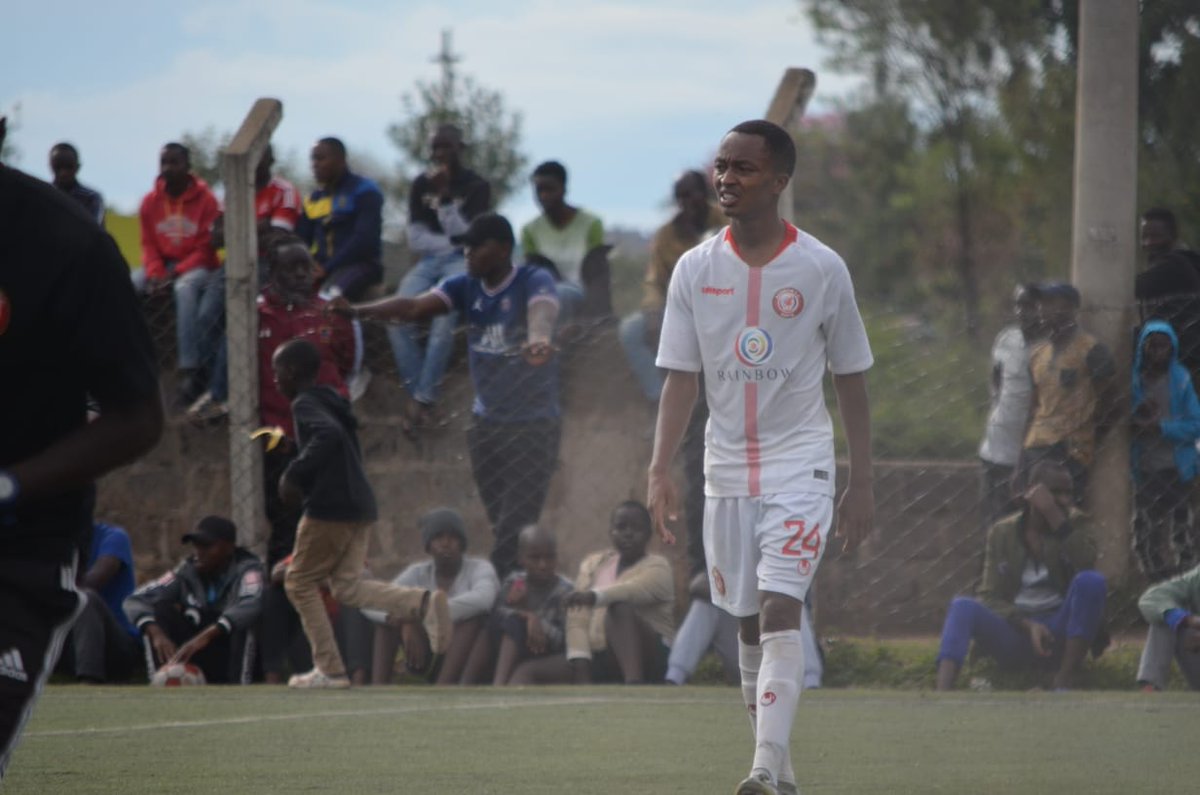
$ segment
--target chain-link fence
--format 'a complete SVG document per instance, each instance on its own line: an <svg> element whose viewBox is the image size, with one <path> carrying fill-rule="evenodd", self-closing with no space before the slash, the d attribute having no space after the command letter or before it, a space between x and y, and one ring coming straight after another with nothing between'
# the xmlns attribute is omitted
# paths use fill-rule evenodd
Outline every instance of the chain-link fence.
<svg viewBox="0 0 1200 795"><path fill-rule="evenodd" d="M562 423L532 419L505 428L478 422L471 413L477 395L469 370L466 328L457 330L434 411L415 415L399 379L389 325L363 323L361 364L370 374L369 386L354 404L369 472L382 508L371 555L374 574L388 576L423 554L415 526L420 514L441 504L460 510L470 529L469 554L490 555L497 526L502 535L537 516L559 535L560 570L569 577L586 553L609 546L608 515L622 499L643 499L656 410L631 372L614 319L584 322L566 332L556 361L541 368L529 367L514 348L493 375L492 395L511 401L518 411L535 406L549 368L557 368L561 382ZM976 344L916 314L885 309L868 302L864 311L877 362L869 376L876 457L876 532L856 553L842 554L833 543L818 576L817 605L823 633L898 635L937 633L952 596L973 592L981 575L989 519L1022 506L1009 487L1012 461L981 461L979 451L1004 367L1030 367L993 351L989 339ZM1122 633L1141 629L1134 602L1147 583L1190 564L1196 547L1190 474L1200 422L1195 406L1173 392L1185 386L1150 370L1143 354L1139 396L1140 415L1132 409L1132 362L1113 359L1107 371L1101 358L1084 350L1076 373L1068 366L1035 374L1058 380L1042 387L1041 399L1098 388L1103 378L1112 412L1104 423L1069 401L1056 429L1066 437L1095 439L1086 467L1114 445L1128 446L1133 422L1137 472L1093 469L1090 490L1132 487L1133 504L1125 517L1097 517L1098 568L1109 575L1110 630ZM184 500L155 508L157 495L144 494L144 506L186 523L180 511L222 512L229 498L211 483L223 469L221 425L195 425L182 418L174 427L180 441L159 454L157 465L186 480ZM172 303L150 300L146 306L166 366L173 364ZM695 566L684 543L663 551L675 562L681 587ZM1020 448L1026 416L1018 411L1019 424L1003 428ZM171 555L179 550L157 539L150 547ZM427 326L411 329L424 344ZM1079 315L1079 328L1087 330L1090 315ZM1188 339L1187 322L1174 318ZM1060 451L1065 462L1076 447ZM511 564L511 549L500 557Z"/></svg>

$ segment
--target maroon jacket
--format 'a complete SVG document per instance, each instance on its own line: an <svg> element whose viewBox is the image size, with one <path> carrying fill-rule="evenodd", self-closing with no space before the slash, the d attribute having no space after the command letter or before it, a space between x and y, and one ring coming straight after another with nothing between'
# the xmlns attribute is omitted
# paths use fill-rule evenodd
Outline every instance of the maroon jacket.
<svg viewBox="0 0 1200 795"><path fill-rule="evenodd" d="M306 339L315 344L323 356L317 383L331 387L344 397L349 397L345 381L352 370L355 358L355 339L350 321L342 316L324 313L323 308L327 302L315 296L302 303L285 303L269 285L257 298L259 321L259 356L260 414L263 425L279 425L290 439L295 439L290 401L280 393L274 382L271 360L276 349L285 342L297 337Z"/></svg>

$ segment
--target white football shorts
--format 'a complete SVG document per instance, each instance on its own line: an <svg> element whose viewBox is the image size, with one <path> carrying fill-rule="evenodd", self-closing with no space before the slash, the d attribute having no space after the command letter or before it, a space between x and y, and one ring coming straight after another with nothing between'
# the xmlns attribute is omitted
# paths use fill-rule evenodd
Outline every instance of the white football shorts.
<svg viewBox="0 0 1200 795"><path fill-rule="evenodd" d="M759 613L759 591L781 593L801 601L805 600L823 554L833 517L833 499L829 495L813 493L789 493L748 497L706 497L703 532L713 603L735 617L748 617Z"/></svg>

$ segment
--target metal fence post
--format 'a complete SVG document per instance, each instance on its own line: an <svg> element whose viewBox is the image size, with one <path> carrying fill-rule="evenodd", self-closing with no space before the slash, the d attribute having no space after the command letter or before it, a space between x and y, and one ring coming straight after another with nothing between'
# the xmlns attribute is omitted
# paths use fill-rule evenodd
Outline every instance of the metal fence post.
<svg viewBox="0 0 1200 795"><path fill-rule="evenodd" d="M259 395L257 349L257 269L258 251L256 230L254 170L283 114L280 100L263 98L256 101L223 156L222 171L226 187L225 218L226 250L226 327L229 381L229 450L231 515L239 530L239 544L261 550L266 541L263 501L262 460L258 443L250 441L250 433L259 425Z"/></svg>

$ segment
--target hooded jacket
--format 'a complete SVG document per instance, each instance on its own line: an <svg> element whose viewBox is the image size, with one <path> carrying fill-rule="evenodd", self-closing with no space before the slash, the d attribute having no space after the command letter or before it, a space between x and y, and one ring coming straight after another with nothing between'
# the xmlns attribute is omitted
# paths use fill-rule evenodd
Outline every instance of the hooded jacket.
<svg viewBox="0 0 1200 795"><path fill-rule="evenodd" d="M304 494L304 514L314 519L335 522L369 523L377 518L376 500L363 468L360 447L356 432L358 424L352 413L349 401L328 386L314 386L302 390L291 403L299 452L284 474L284 478L297 486Z"/></svg>
<svg viewBox="0 0 1200 795"><path fill-rule="evenodd" d="M221 578L214 600L210 601L207 584L196 569L194 560L189 558L180 563L175 569L144 585L125 599L123 608L128 620L140 630L154 621L155 607L162 603L178 604L184 612L195 611L198 615L209 609L221 613L215 622L227 633L248 629L257 621L261 613L265 576L261 561L249 551L239 547L235 551L229 567Z"/></svg>
<svg viewBox="0 0 1200 795"><path fill-rule="evenodd" d="M217 200L207 184L196 175L189 175L188 186L180 197L172 197L166 191L165 181L160 176L156 181L154 189L144 197L139 210L143 262L146 278L160 279L168 277L167 262L175 263L173 275L177 277L196 268L215 269L219 263L211 242L211 234L214 222L221 212Z"/></svg>
<svg viewBox="0 0 1200 795"><path fill-rule="evenodd" d="M1198 455L1195 445L1200 436L1200 404L1189 371L1179 362L1179 343L1177 335L1169 323L1153 319L1145 324L1139 336L1135 354L1131 385L1132 405L1135 411L1145 398L1145 388L1142 371L1143 350L1146 339L1153 333L1162 333L1171 340L1172 354L1168 369L1170 401L1169 414L1159 422L1163 438L1173 443L1175 464L1181 481L1189 482L1196 477ZM1136 479L1138 457L1141 452L1141 443L1135 438L1131 447L1131 471Z"/></svg>

